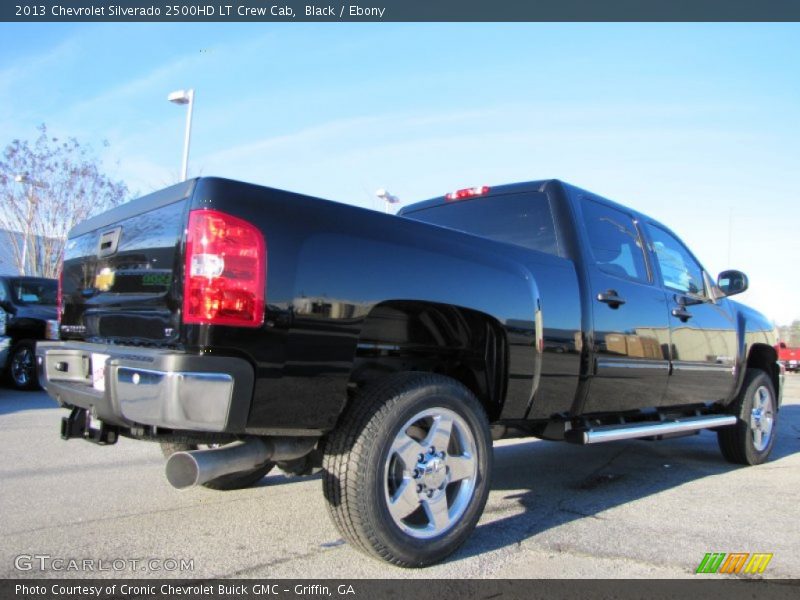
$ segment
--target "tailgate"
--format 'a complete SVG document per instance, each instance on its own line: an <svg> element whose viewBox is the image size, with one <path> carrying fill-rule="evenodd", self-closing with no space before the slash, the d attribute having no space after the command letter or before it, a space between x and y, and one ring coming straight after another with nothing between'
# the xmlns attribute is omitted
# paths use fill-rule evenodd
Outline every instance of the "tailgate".
<svg viewBox="0 0 800 600"><path fill-rule="evenodd" d="M181 250L189 202L195 183L194 179L132 201L80 224L71 231L65 250L62 288L63 308L61 338L134 344L169 345L176 343L180 335L181 277Z"/></svg>

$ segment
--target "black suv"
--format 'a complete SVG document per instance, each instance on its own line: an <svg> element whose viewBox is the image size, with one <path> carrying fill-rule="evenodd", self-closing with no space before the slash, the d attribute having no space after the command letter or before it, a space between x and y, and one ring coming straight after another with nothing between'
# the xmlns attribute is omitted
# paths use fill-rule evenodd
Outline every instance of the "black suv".
<svg viewBox="0 0 800 600"><path fill-rule="evenodd" d="M10 349L7 354L6 365L0 363L0 369L5 369L11 385L17 389L24 390L38 389L39 385L35 366L35 345L37 340L58 339L57 318L57 305L58 281L54 279L16 276L0 276L0 306L7 314L6 334L10 339Z"/></svg>

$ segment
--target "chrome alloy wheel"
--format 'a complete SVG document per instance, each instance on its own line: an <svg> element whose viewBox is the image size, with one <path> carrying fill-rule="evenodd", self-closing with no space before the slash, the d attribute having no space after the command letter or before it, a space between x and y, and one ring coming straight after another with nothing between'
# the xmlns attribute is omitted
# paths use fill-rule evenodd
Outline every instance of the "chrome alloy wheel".
<svg viewBox="0 0 800 600"><path fill-rule="evenodd" d="M762 452L768 445L772 435L774 420L774 411L772 394L766 386L761 386L756 389L753 400L749 423L754 447L757 451Z"/></svg>
<svg viewBox="0 0 800 600"><path fill-rule="evenodd" d="M454 526L463 515L474 495L478 466L478 460L475 439L466 421L456 413L446 408L432 408L419 413L407 421L395 436L385 460L384 475L385 498L389 512L395 524L405 533L415 538L426 539L440 535Z"/></svg>
<svg viewBox="0 0 800 600"><path fill-rule="evenodd" d="M34 356L32 350L27 346L22 345L15 353L12 358L10 367L11 375L16 386L21 387L25 387L29 385L33 377L34 361Z"/></svg>

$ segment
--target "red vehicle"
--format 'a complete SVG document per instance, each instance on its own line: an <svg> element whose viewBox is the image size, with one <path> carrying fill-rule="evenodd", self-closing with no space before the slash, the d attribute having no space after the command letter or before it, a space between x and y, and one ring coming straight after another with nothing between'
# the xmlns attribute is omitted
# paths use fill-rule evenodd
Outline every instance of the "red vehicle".
<svg viewBox="0 0 800 600"><path fill-rule="evenodd" d="M800 370L800 347L788 347L784 342L780 342L777 347L778 355L778 361L784 365L786 371L796 371Z"/></svg>

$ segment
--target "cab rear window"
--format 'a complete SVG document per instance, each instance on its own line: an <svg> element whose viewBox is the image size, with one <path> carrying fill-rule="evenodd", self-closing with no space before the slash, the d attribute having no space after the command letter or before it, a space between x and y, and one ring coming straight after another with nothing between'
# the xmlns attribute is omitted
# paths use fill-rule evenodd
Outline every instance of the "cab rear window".
<svg viewBox="0 0 800 600"><path fill-rule="evenodd" d="M558 249L554 223L546 193L529 192L494 196L487 196L466 200L453 201L430 208L403 214L404 217L428 223L551 254L558 255Z"/></svg>

